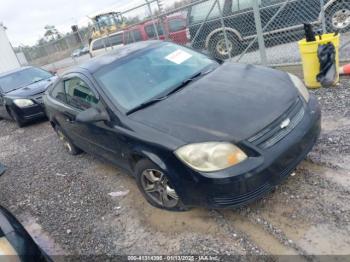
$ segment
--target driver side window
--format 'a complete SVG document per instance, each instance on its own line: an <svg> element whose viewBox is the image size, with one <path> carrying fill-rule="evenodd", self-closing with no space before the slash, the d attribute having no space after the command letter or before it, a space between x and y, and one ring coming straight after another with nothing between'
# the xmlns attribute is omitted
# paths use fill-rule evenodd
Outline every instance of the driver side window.
<svg viewBox="0 0 350 262"><path fill-rule="evenodd" d="M95 96L91 89L89 87L84 81L77 77L75 77L64 81L64 89L65 91L67 104L75 108L82 110L86 110L92 107L97 105L99 101L98 100Z"/></svg>

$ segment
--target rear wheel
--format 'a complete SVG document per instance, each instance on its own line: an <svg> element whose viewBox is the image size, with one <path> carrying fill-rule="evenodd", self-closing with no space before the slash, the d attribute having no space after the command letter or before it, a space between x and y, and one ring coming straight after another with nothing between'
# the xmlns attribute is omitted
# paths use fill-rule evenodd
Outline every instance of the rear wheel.
<svg viewBox="0 0 350 262"><path fill-rule="evenodd" d="M350 30L350 3L340 2L331 7L327 12L327 20L328 30L331 31L346 32Z"/></svg>
<svg viewBox="0 0 350 262"><path fill-rule="evenodd" d="M148 202L155 207L172 211L184 211L188 210L183 204L175 190L171 185L167 177L161 169L151 162L146 160L142 160L137 163L135 168L136 174L137 184L140 190Z"/></svg>
<svg viewBox="0 0 350 262"><path fill-rule="evenodd" d="M64 147L69 154L73 155L77 155L81 153L82 151L82 150L75 146L70 140L64 133L60 127L59 126L55 126L54 128L59 138L63 144Z"/></svg>
<svg viewBox="0 0 350 262"><path fill-rule="evenodd" d="M234 35L231 33L227 33L227 44L225 38L223 31L210 39L209 46L209 50L213 57L223 60L228 59L231 57L236 56L240 51L242 44L238 38L238 37Z"/></svg>

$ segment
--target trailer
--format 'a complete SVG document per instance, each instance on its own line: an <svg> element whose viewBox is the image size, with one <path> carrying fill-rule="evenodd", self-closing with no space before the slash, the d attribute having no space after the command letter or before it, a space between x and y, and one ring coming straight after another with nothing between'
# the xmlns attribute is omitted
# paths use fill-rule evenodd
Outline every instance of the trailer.
<svg viewBox="0 0 350 262"><path fill-rule="evenodd" d="M17 57L7 36L6 32L6 28L1 22L0 25L0 73L8 71L14 69L18 68L21 66Z"/></svg>

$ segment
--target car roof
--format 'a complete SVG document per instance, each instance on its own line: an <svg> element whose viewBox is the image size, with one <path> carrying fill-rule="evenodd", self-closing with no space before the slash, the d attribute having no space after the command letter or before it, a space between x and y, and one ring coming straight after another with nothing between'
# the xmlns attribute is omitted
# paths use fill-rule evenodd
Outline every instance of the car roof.
<svg viewBox="0 0 350 262"><path fill-rule="evenodd" d="M25 66L23 67L17 68L12 70L1 73L0 74L0 78L4 76L10 75L11 74L19 72L29 68L34 68L31 66Z"/></svg>
<svg viewBox="0 0 350 262"><path fill-rule="evenodd" d="M130 44L120 47L113 51L109 53L92 59L78 66L73 68L65 73L65 74L82 71L88 71L92 74L94 73L102 67L110 64L114 62L130 55L138 51L149 48L149 47L154 46L160 45L164 41L154 40L148 40Z"/></svg>

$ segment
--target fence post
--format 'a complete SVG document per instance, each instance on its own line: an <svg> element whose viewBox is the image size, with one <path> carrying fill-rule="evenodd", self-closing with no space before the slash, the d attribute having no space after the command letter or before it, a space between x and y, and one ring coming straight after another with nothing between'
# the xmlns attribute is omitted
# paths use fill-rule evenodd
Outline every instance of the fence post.
<svg viewBox="0 0 350 262"><path fill-rule="evenodd" d="M168 29L166 25L165 16L163 14L164 10L163 8L163 4L162 0L156 0L157 6L158 6L159 16L159 22L161 23L163 30L163 32L165 40L169 40L170 39L169 37L169 33Z"/></svg>
<svg viewBox="0 0 350 262"><path fill-rule="evenodd" d="M152 11L151 6L148 0L144 0L146 1L150 16L151 16L153 27L155 31L157 39L159 40L160 39L159 37L158 30L155 23Z"/></svg>
<svg viewBox="0 0 350 262"><path fill-rule="evenodd" d="M229 44L226 30L224 22L224 18L223 9L221 7L220 1L218 0L216 0L217 5L219 10L220 16L221 24L223 31L225 42L226 48L228 52L229 59L231 60L232 56L231 58L231 51L233 47L232 45L230 50L229 45Z"/></svg>
<svg viewBox="0 0 350 262"><path fill-rule="evenodd" d="M325 12L324 6L325 6L324 0L320 0L321 11L321 15L322 29L323 33L326 33L327 31L326 23Z"/></svg>
<svg viewBox="0 0 350 262"><path fill-rule="evenodd" d="M254 13L255 23L257 34L258 41L261 60L262 65L267 65L267 58L265 44L264 40L262 27L260 14L259 5L259 0L252 0L253 7Z"/></svg>
<svg viewBox="0 0 350 262"><path fill-rule="evenodd" d="M205 18L201 24L195 35L191 40L191 45L192 47L194 43L202 29L205 24L208 20L210 15L214 8L216 4L216 0L211 7Z"/></svg>

